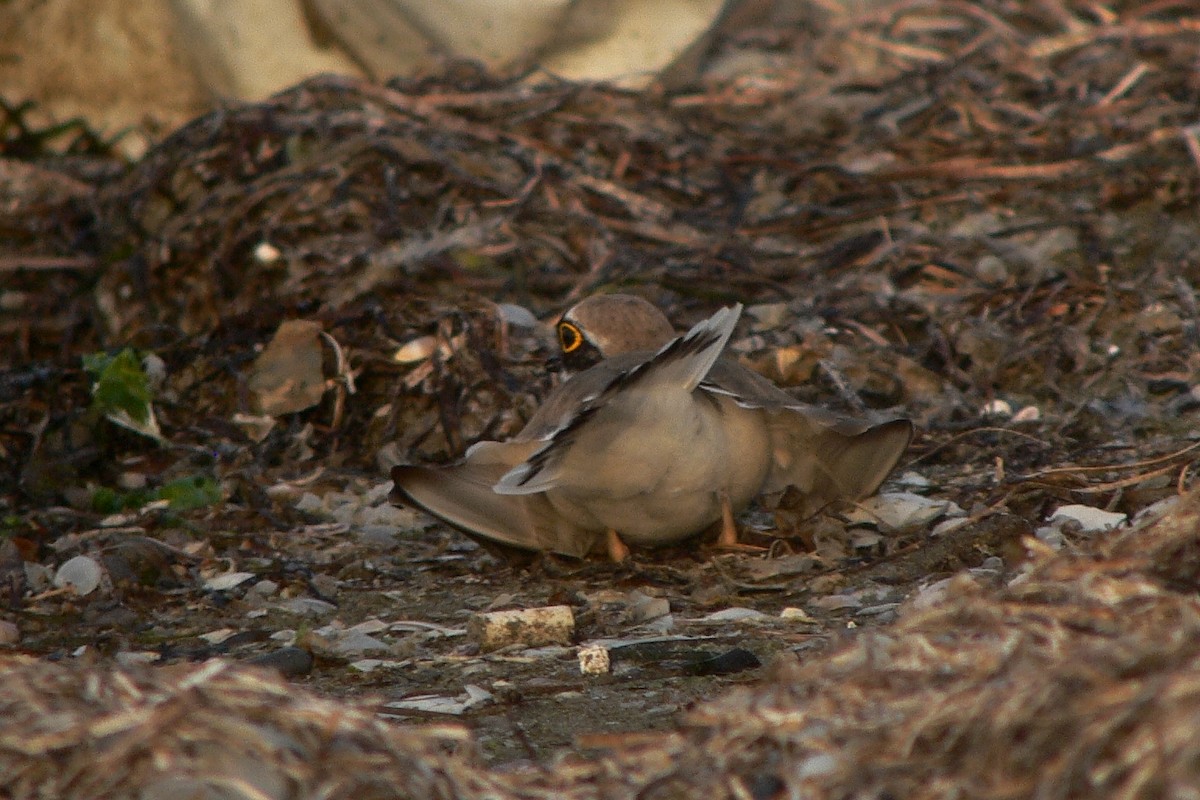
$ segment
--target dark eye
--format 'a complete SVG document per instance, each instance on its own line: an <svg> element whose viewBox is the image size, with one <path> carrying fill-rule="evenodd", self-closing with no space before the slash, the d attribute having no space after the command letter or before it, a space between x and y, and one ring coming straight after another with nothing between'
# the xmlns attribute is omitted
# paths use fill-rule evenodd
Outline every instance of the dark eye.
<svg viewBox="0 0 1200 800"><path fill-rule="evenodd" d="M579 349L584 343L584 338L580 329L573 324L568 322L560 322L557 327L561 349L564 354L569 354Z"/></svg>

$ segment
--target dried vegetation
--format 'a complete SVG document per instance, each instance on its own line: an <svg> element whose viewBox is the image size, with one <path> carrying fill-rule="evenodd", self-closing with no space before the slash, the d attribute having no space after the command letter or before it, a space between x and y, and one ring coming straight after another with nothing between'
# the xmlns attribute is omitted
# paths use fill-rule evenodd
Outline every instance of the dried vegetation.
<svg viewBox="0 0 1200 800"><path fill-rule="evenodd" d="M671 730L634 738L580 733L578 751L500 771L486 767L462 728L398 729L357 708L296 691L261 673L210 664L154 672L10 659L0 689L0 765L8 796L170 795L165 776L233 775L216 796L304 796L329 791L369 796L1090 797L1186 796L1197 793L1197 501L1189 494L1156 523L1117 533L1029 536L1064 502L1133 514L1191 487L1199 400L1200 82L1195 45L1200 23L1192 2L929 2L890 3L858 16L816 12L800 26L749 31L722 45L726 59L756 59L754 72L672 96L569 84L527 87L456 65L439 76L381 86L321 76L260 104L222 109L185 126L126 169L82 128L30 131L18 106L0 117L0 309L0 498L5 611L31 654L64 657L88 641L102 653L155 648L163 663L231 652L194 643L232 599L203 587L211 575L245 569L283 585L285 596L340 597L344 608L385 591L409 613L436 591L481 609L495 596L575 605L586 637L622 633L592 599L609 585L652 587L679 613L731 605L806 605L820 629L816 637L741 632L779 656L767 680L699 704ZM546 388L543 344L515 303L545 315L590 292L614 288L644 293L683 325L734 299L751 306L738 354L807 400L907 408L923 430L908 467L928 479L925 494L966 510L965 524L931 539L927 524L853 540L840 522L778 543L763 556L704 560L679 551L651 557L633 573L549 563L510 573L438 529L381 554L297 502L303 493L360 492L389 460L451 458L476 439L512 434ZM82 356L127 346L161 360L153 403L162 445L98 418ZM294 350L316 382L315 404L283 412L262 354L285 319L312 323ZM98 556L111 583L90 599L36 584L36 569L82 551ZM199 476L219 486L224 503L164 511L164 488ZM155 489L160 502L113 518L94 506L97 489ZM837 605L865 587L907 605L869 621ZM248 776L248 763L273 765L272 779ZM441 622L454 616L445 605L420 607ZM867 629L840 638L847 620Z"/></svg>

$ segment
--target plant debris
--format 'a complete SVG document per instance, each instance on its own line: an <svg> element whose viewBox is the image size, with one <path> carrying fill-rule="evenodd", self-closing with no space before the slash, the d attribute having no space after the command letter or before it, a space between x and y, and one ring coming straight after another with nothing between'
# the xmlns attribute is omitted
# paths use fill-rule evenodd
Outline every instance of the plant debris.
<svg viewBox="0 0 1200 800"><path fill-rule="evenodd" d="M82 135L68 155L38 148L21 103L0 104L0 131L21 146L0 160L0 642L38 660L6 659L0 713L15 724L0 744L7 794L170 794L162 764L184 782L226 773L261 795L367 790L382 796L790 796L1129 796L1194 788L1195 482L1200 404L1200 145L1195 40L1200 21L1189 3L886 2L851 14L817 9L799 25L745 31L715 47L755 68L678 93L559 83L533 87L455 63L438 75L385 84L318 76L260 103L233 105L191 121L128 166ZM554 381L547 321L582 295L618 288L658 303L680 329L737 300L748 308L730 350L803 401L847 409L904 410L921 432L887 492L860 507L805 518L786 494L743 515L747 551L722 553L703 541L641 555L625 566L492 552L387 500L390 464L453 460L475 442L518 432ZM499 610L566 607L575 621L571 642L483 649L466 635L469 619ZM242 767L270 762L282 783L255 784ZM389 716L436 723L411 731L373 718L391 700ZM276 664L300 687L229 660ZM446 708L472 728L441 724Z"/></svg>

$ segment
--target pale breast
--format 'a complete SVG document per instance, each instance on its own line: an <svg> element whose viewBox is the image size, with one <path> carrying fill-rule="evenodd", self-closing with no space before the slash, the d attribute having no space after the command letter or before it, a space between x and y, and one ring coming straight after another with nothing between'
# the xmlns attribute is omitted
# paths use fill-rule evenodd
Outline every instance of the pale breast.
<svg viewBox="0 0 1200 800"><path fill-rule="evenodd" d="M762 411L738 407L730 398L699 393L683 396L686 402L675 402L659 393L652 398L631 397L599 419L570 455L573 463L564 473L578 477L547 491L547 498L559 512L580 526L592 530L614 529L628 542L644 545L667 544L696 534L721 518L720 493L726 492L735 511L744 507L761 489L768 473L770 453L767 429ZM628 425L630 415L638 417L639 425Z"/></svg>

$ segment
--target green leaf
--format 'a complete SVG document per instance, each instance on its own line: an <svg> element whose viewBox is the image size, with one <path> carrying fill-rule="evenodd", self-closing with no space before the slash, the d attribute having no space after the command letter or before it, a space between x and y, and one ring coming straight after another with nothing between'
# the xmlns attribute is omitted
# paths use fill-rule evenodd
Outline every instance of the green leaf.
<svg viewBox="0 0 1200 800"><path fill-rule="evenodd" d="M115 356L99 353L83 356L83 367L93 376L94 382L92 389L93 406L106 415L124 414L141 425L146 425L151 421L153 393L139 357L132 348L126 348Z"/></svg>
<svg viewBox="0 0 1200 800"><path fill-rule="evenodd" d="M157 493L159 498L168 500L172 509L179 510L189 510L211 506L221 501L222 495L219 485L211 477L203 476L193 476L173 481L162 486Z"/></svg>
<svg viewBox="0 0 1200 800"><path fill-rule="evenodd" d="M135 490L127 492L122 492L106 487L99 487L94 490L91 497L91 503L93 510L99 513L109 514L138 509L157 498L152 493L145 490Z"/></svg>
<svg viewBox="0 0 1200 800"><path fill-rule="evenodd" d="M125 492L106 487L95 488L91 497L91 506L96 512L108 514L139 509L156 500L167 500L174 511L186 511L214 505L223 499L219 484L209 476L195 475L172 481L157 489L151 490L142 489Z"/></svg>
<svg viewBox="0 0 1200 800"><path fill-rule="evenodd" d="M92 509L98 513L107 514L116 513L124 509L124 498L117 492L111 488L103 487L99 487L93 493L91 499Z"/></svg>

